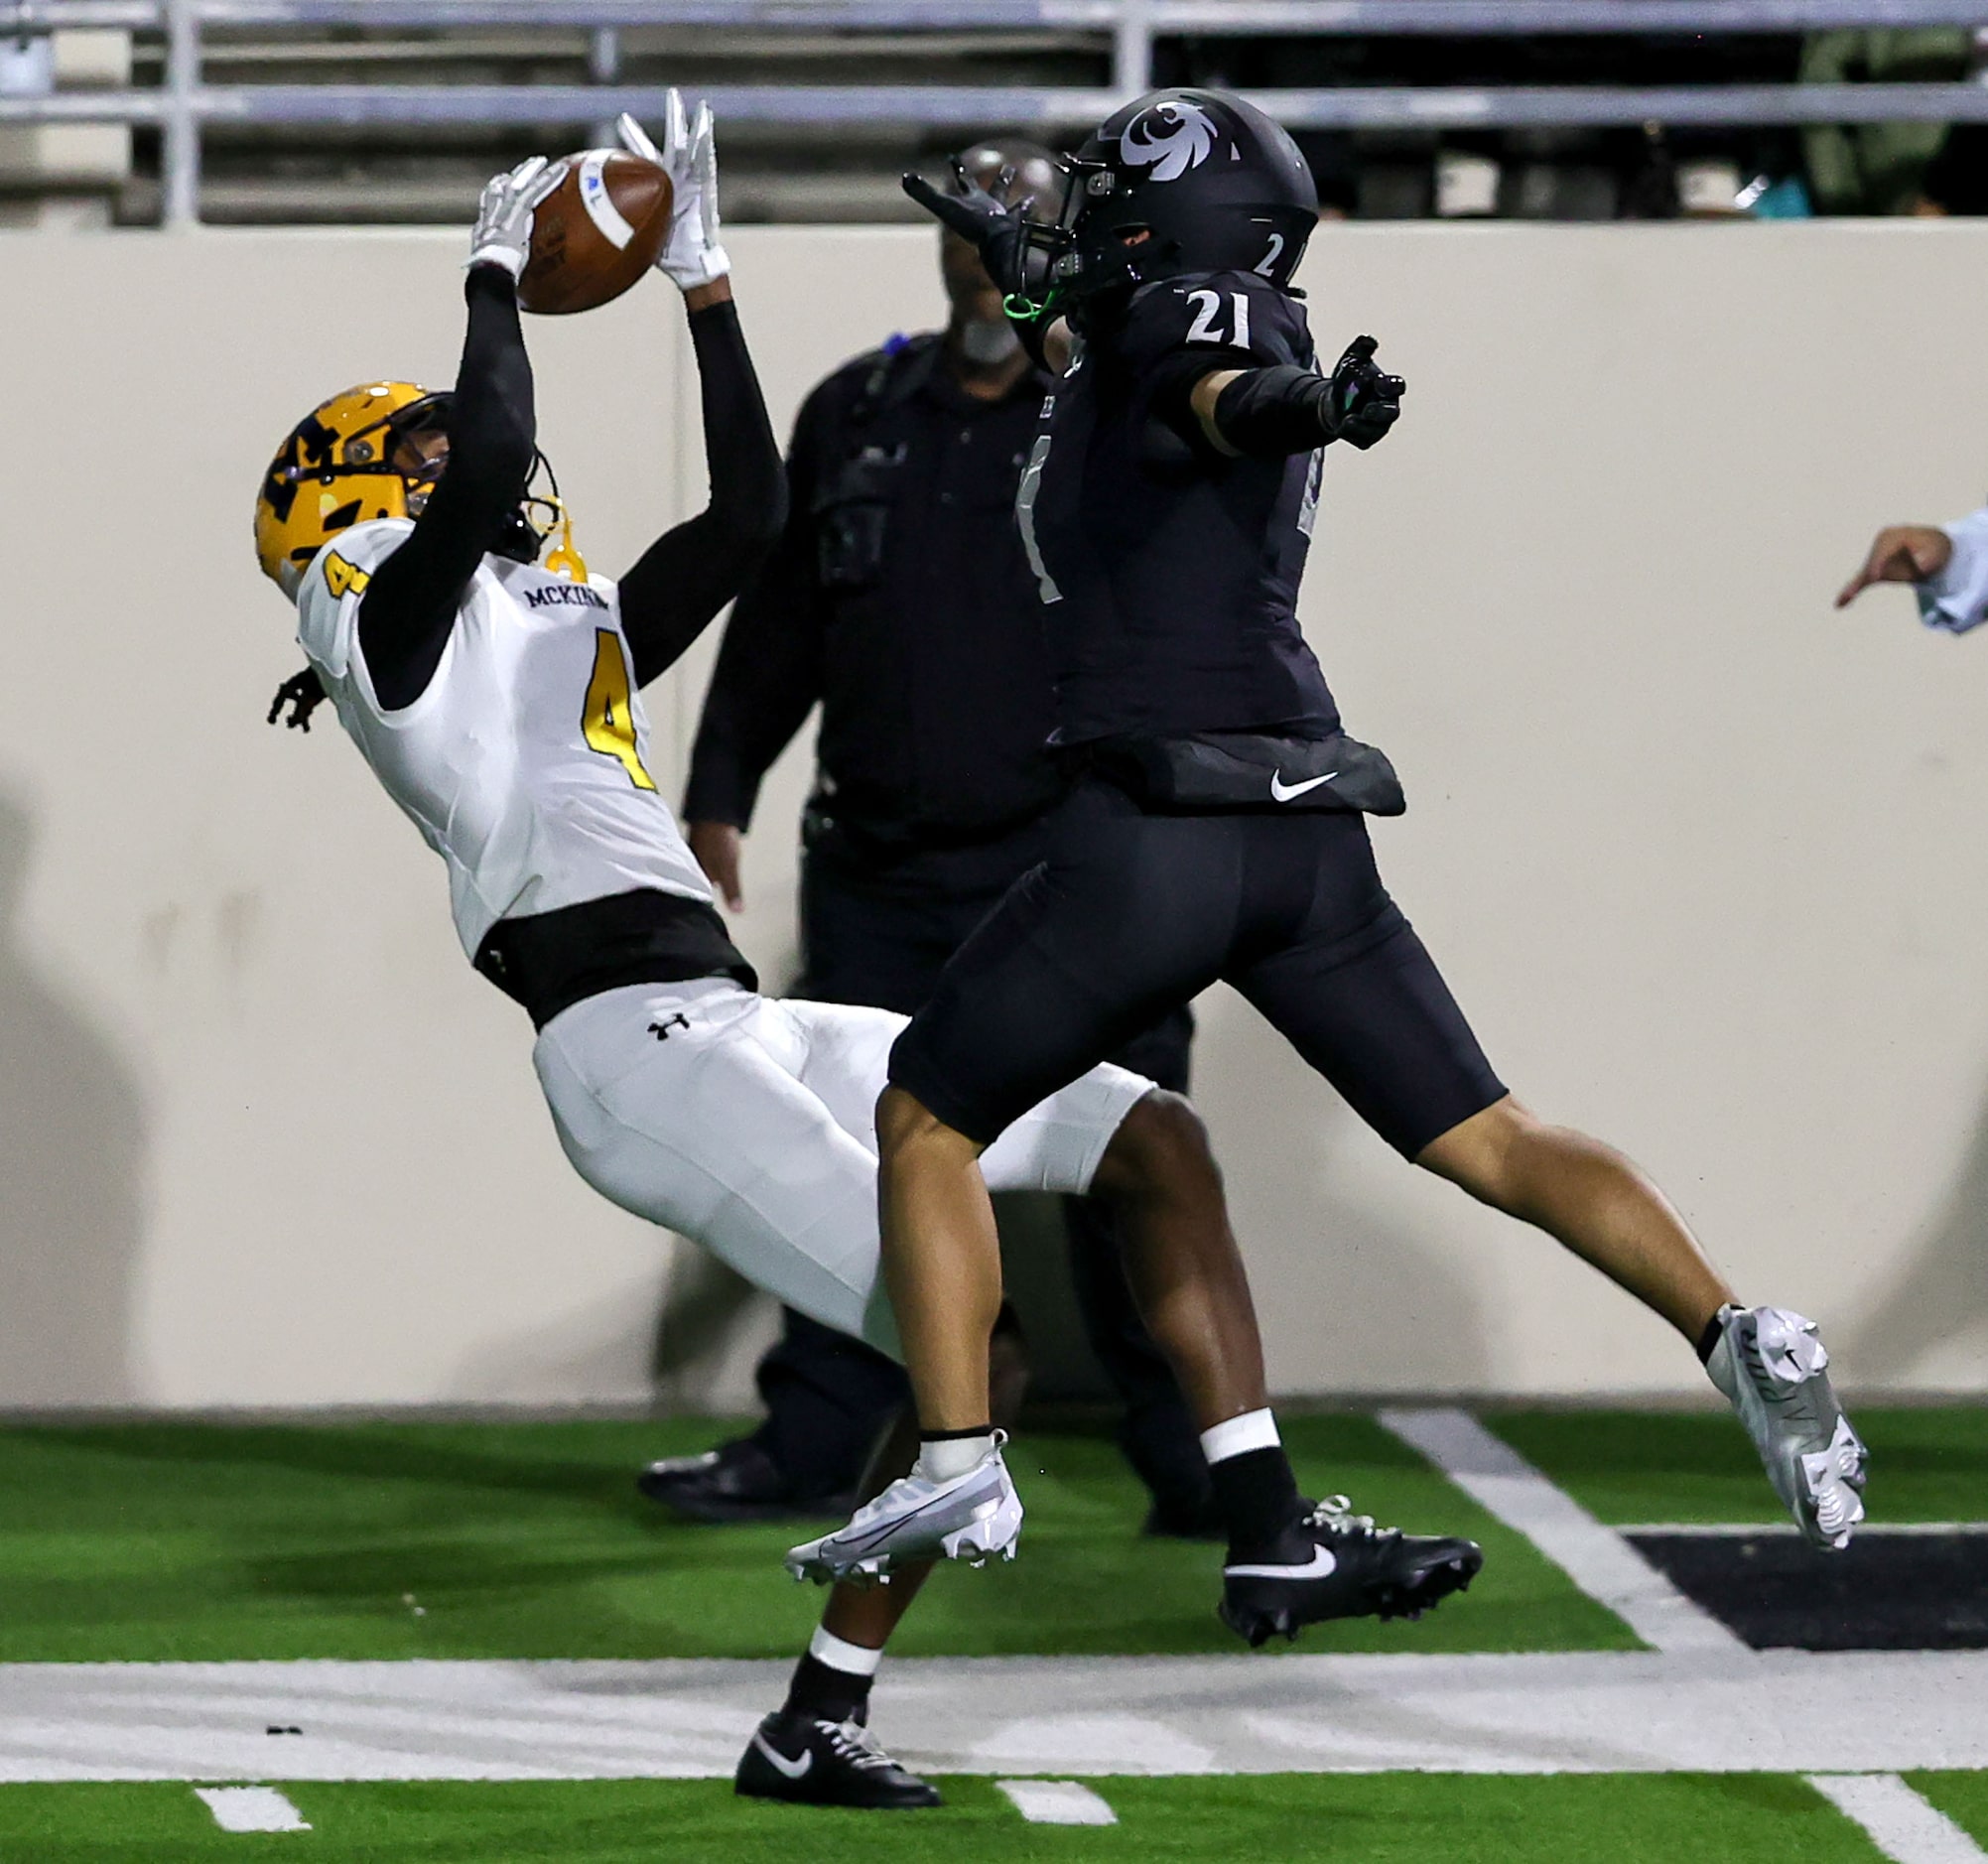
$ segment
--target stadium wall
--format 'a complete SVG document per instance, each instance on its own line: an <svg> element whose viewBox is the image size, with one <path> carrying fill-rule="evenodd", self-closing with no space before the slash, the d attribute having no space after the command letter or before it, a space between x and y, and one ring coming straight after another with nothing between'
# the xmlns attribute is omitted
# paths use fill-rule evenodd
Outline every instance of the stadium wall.
<svg viewBox="0 0 1988 1864"><path fill-rule="evenodd" d="M1983 1390L1988 1368L1988 643L1926 637L1896 591L1835 616L1828 599L1881 520L1957 515L1980 496L1988 396L1977 328L1988 228L1847 223L1800 226L1325 228L1305 271L1322 344L1371 329L1411 383L1404 422L1381 451L1332 457L1304 612L1353 729L1392 752L1412 809L1376 831L1385 867L1513 1086L1537 1109L1615 1138L1666 1183L1745 1291L1822 1315L1853 1387ZM322 393L384 370L446 382L461 335L454 235L0 235L8 673L0 685L0 1404L273 1405L462 1401L738 1403L770 1314L701 1261L596 1200L567 1170L536 1095L524 1018L470 974L452 938L440 869L324 717L309 739L263 726L270 691L297 663L283 604L253 569L249 498L274 441ZM1198 1091L1225 1159L1281 1392L1698 1393L1679 1343L1549 1246L1400 1165L1225 991L1204 1001ZM675 302L658 284L594 317L532 325L544 433L596 563L612 572L702 497L694 379ZM829 365L940 307L927 234L741 228L733 241L742 309L780 426ZM775 982L792 974L793 821L807 770L803 744L776 773L751 842L743 941ZM710 644L650 699L676 788Z"/></svg>

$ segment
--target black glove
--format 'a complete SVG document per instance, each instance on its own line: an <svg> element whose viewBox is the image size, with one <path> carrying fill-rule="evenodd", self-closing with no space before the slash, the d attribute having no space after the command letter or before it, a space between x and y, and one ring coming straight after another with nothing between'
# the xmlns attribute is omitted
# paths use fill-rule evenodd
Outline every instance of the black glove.
<svg viewBox="0 0 1988 1864"><path fill-rule="evenodd" d="M954 188L951 193L942 192L917 175L905 174L900 182L906 194L976 248L991 279L1005 296L1021 291L1023 280L1023 232L1034 197L1009 204L971 181L957 156L952 161ZM1012 176L1004 170L999 183L1004 192Z"/></svg>
<svg viewBox="0 0 1988 1864"><path fill-rule="evenodd" d="M311 715L328 697L315 669L308 667L289 680L279 689L270 707L266 723L276 725L286 706L291 709L289 717L282 722L289 728L309 732Z"/></svg>
<svg viewBox="0 0 1988 1864"><path fill-rule="evenodd" d="M1360 335L1346 349L1329 378L1329 390L1319 414L1328 439L1345 441L1360 450L1369 449L1384 437L1398 417L1405 384L1401 377L1384 372L1373 359L1379 342L1371 335Z"/></svg>

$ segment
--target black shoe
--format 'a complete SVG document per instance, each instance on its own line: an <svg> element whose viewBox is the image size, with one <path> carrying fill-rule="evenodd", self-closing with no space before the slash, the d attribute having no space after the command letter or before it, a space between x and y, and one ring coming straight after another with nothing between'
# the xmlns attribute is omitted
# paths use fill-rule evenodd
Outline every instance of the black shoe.
<svg viewBox="0 0 1988 1864"><path fill-rule="evenodd" d="M1368 1616L1417 1618L1449 1594L1466 1589L1483 1564L1482 1548L1465 1538L1404 1535L1398 1529L1377 1529L1371 1518L1352 1515L1347 1498L1335 1496L1295 1523L1263 1557L1227 1565L1220 1617L1255 1649L1276 1633L1292 1639L1302 1626L1326 1620Z"/></svg>
<svg viewBox="0 0 1988 1864"><path fill-rule="evenodd" d="M1177 1497L1155 1498L1140 1530L1142 1536L1199 1541L1224 1541L1227 1537L1225 1527L1211 1494L1195 1500L1185 1500Z"/></svg>
<svg viewBox="0 0 1988 1864"><path fill-rule="evenodd" d="M854 1719L840 1723L777 1711L762 1720L738 1765L734 1783L736 1795L802 1803L872 1809L908 1809L941 1805L943 1797L930 1784L901 1767L877 1746L865 1727Z"/></svg>
<svg viewBox="0 0 1988 1864"><path fill-rule="evenodd" d="M635 1478L640 1493L695 1521L718 1524L801 1521L850 1513L855 1500L837 1495L814 1501L797 1498L779 1468L757 1443L745 1437L697 1455L666 1458L651 1464Z"/></svg>

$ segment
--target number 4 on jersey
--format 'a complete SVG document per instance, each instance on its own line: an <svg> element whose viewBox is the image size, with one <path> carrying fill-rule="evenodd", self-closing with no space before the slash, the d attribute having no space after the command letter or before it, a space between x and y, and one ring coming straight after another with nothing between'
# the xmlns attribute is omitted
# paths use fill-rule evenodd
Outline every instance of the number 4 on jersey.
<svg viewBox="0 0 1988 1864"><path fill-rule="evenodd" d="M582 723L585 740L592 750L619 760L635 787L653 791L657 787L642 763L637 748L630 676L620 637L610 629L597 629L595 666L586 697Z"/></svg>

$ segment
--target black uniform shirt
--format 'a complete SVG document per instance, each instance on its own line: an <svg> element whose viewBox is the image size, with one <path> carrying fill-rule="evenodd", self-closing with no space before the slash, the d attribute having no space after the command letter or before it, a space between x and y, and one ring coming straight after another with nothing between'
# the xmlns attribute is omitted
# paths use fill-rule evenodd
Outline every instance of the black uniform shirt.
<svg viewBox="0 0 1988 1864"><path fill-rule="evenodd" d="M1212 369L1314 364L1314 351L1301 303L1261 278L1235 272L1185 276L1140 287L1121 319L1088 344L1048 399L1017 502L1024 542L1031 548L1057 686L1059 742L1280 728L1321 736L1339 724L1334 702L1294 614L1317 500L1322 453L1269 461L1220 456L1194 428L1186 400L1193 382Z"/></svg>
<svg viewBox="0 0 1988 1864"><path fill-rule="evenodd" d="M789 455L790 520L779 551L737 604L728 628L695 742L685 818L747 825L762 777L818 700L823 708L818 753L824 797L838 819L886 837L955 839L998 832L1041 813L1059 788L1044 748L1055 721L1039 606L1014 522L1014 495L1048 378L1032 372L997 403L973 399L944 375L940 337L926 334L857 359L820 384L801 409Z"/></svg>

